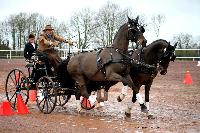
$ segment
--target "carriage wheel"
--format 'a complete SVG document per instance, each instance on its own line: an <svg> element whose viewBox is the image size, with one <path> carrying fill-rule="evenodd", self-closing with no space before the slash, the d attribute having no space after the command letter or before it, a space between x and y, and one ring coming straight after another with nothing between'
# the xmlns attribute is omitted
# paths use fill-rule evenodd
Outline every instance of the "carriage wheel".
<svg viewBox="0 0 200 133"><path fill-rule="evenodd" d="M14 70L11 70L6 79L5 89L7 100L11 103L11 107L14 109L16 109L17 94L16 96L16 94L20 93L25 104L27 104L29 96L28 80L25 75L21 70L17 69L12 69Z"/></svg>
<svg viewBox="0 0 200 133"><path fill-rule="evenodd" d="M63 106L68 102L71 97L71 95L67 95L64 93L59 93L58 91L57 95L58 93L57 98L57 104L55 105L59 106Z"/></svg>
<svg viewBox="0 0 200 133"><path fill-rule="evenodd" d="M37 91L37 95L36 99L37 105L40 111L44 113L44 114L48 114L52 112L54 109L56 105L57 99L57 95L56 91L55 86L51 78L44 76L42 77L38 80L38 81L36 85Z"/></svg>

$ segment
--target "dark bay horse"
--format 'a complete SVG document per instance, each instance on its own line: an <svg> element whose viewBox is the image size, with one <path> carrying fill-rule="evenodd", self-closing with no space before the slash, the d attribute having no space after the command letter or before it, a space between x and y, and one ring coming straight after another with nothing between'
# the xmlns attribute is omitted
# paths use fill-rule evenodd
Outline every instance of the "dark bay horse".
<svg viewBox="0 0 200 133"><path fill-rule="evenodd" d="M134 90L135 89L136 89L130 77L129 72L132 61L128 55L128 48L129 40L136 43L141 45L145 45L146 44L146 40L143 35L144 29L143 27L139 27L138 24L138 16L135 20L128 18L128 23L123 24L118 31L115 36L113 44L109 47L105 47L105 48L101 50L96 52L94 51L92 52L80 53L76 55L72 56L68 63L67 68L68 73L69 73L76 82L77 87L80 91L80 95L86 98L91 102L89 103L93 103L95 102L89 94L87 88L88 83L91 81L96 81L117 82L121 82L127 85Z"/></svg>
<svg viewBox="0 0 200 133"><path fill-rule="evenodd" d="M159 70L161 75L165 75L167 73L167 69L170 61L174 61L176 57L174 53L176 45L176 43L174 46L170 45L170 43L165 40L161 39L160 39L153 42L143 49L144 54L142 58L140 55L141 55L141 51L140 49L133 52L132 57L136 60L144 60L145 63L150 65L154 65L156 69L147 69L142 66L138 65L139 66L133 66L130 70L130 74L131 78L135 85L139 88L143 85L145 85L145 101L147 108L148 112L149 110L149 93L153 80L156 76ZM135 103L136 101L137 100L142 103L143 103L141 96L137 97L136 92L133 91L133 93L132 102ZM118 101L120 101L123 99L127 92L127 87L125 86L122 91L122 95L121 93L119 97L118 95ZM130 117L131 113L131 105L129 102L126 112L125 111L126 116ZM149 117L151 117L153 116L148 114L150 113L147 112Z"/></svg>

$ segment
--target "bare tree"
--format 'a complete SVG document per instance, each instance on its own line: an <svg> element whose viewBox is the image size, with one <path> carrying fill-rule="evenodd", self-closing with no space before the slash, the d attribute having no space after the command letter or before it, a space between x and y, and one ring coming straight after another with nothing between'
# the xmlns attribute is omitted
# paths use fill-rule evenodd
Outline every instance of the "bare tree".
<svg viewBox="0 0 200 133"><path fill-rule="evenodd" d="M0 22L0 45L7 45L7 48L9 44L8 37L9 39L8 34L8 25L7 21L4 21Z"/></svg>
<svg viewBox="0 0 200 133"><path fill-rule="evenodd" d="M88 48L90 44L89 43L89 42L92 38L94 30L95 30L93 26L94 25L93 18L93 14L94 14L90 9L86 8L78 12L74 13L74 14L71 19L70 22L70 28L71 32L73 32L77 34L77 36L75 36L77 41L78 41L78 48Z"/></svg>
<svg viewBox="0 0 200 133"><path fill-rule="evenodd" d="M152 20L152 24L157 38L158 38L160 33L160 29L161 25L165 22L165 16L160 14L156 14L158 15L153 15L151 19Z"/></svg>
<svg viewBox="0 0 200 133"><path fill-rule="evenodd" d="M120 6L114 3L108 1L99 11L96 15L95 19L96 21L96 25L100 25L99 26L96 31L95 34L94 42L96 42L96 47L100 46L103 47L107 46L112 44L114 37L116 33L122 24L126 23L127 21L127 15L131 15L132 17L132 11L129 9L124 9L124 10L120 8Z"/></svg>
<svg viewBox="0 0 200 133"><path fill-rule="evenodd" d="M26 13L18 13L20 14L16 15L16 25L18 36L17 34L18 40L18 49L21 48L22 48L22 43L23 45L26 41L26 37L25 32L27 28L28 16Z"/></svg>
<svg viewBox="0 0 200 133"><path fill-rule="evenodd" d="M15 15L11 15L8 19L9 29L11 33L13 45L12 44L12 49L15 50L16 48L16 31L17 33L16 24L16 19Z"/></svg>
<svg viewBox="0 0 200 133"><path fill-rule="evenodd" d="M193 37L191 37L193 36L189 34L185 34L181 33L173 37L173 42L177 42L177 48L181 48L179 49L186 48L194 48L195 47L194 43L195 45Z"/></svg>
<svg viewBox="0 0 200 133"><path fill-rule="evenodd" d="M101 44L99 45L104 47L111 44L113 40L115 34L120 22L119 21L118 19L122 17L118 17L121 15L120 8L118 5L110 2L106 2L108 3L102 7L99 11L95 19L97 24L95 25L99 25L98 29L96 33L96 38L98 38L97 43L99 43Z"/></svg>

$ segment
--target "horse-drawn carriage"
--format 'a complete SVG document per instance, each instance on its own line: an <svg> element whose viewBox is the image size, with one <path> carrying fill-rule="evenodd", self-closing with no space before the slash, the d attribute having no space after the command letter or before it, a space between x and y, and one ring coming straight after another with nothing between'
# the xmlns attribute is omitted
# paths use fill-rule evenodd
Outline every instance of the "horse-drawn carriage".
<svg viewBox="0 0 200 133"><path fill-rule="evenodd" d="M130 70L134 65L139 63L139 59L141 59L141 53L138 53L136 57L129 55L128 49L129 39L133 42L141 44L145 44L146 40L143 35L145 29L141 26L138 26L138 18L134 20L129 19L128 23L121 26L114 39L113 43L110 47L106 47L98 51L86 52L74 55L61 63L59 68L58 75L54 76L49 76L47 72L46 65L36 55L29 61L30 63L26 65L28 72L28 76L25 76L24 72L19 69L13 69L8 75L6 81L6 94L7 98L11 103L12 107L15 108L16 102L16 94L20 92L26 104L29 98L29 90L37 90L36 99L37 105L41 112L46 113L51 113L54 109L56 105L62 106L66 104L72 95L75 95L77 100L82 96L88 99L90 103L91 101L90 93L92 89L97 90L103 85L107 91L114 83L121 82L129 86L133 91L133 97L135 100L132 100L133 104L136 100L136 94L139 94L140 84L139 86L133 83L130 74ZM174 47L172 48L166 41L162 41L157 44L152 46L149 51L147 57L153 57L149 60L155 60L156 68L158 63L163 67L167 68L171 58L174 54ZM145 113L147 109L143 102L142 104L141 109ZM164 51L165 48L171 49L168 51ZM85 109L91 109L95 106L90 107Z"/></svg>

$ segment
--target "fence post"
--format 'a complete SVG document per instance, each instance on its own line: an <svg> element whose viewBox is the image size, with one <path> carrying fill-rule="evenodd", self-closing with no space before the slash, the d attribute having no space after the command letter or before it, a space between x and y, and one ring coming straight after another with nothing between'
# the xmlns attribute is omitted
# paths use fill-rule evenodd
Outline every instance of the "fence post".
<svg viewBox="0 0 200 133"><path fill-rule="evenodd" d="M11 58L11 49L10 51L10 60Z"/></svg>

